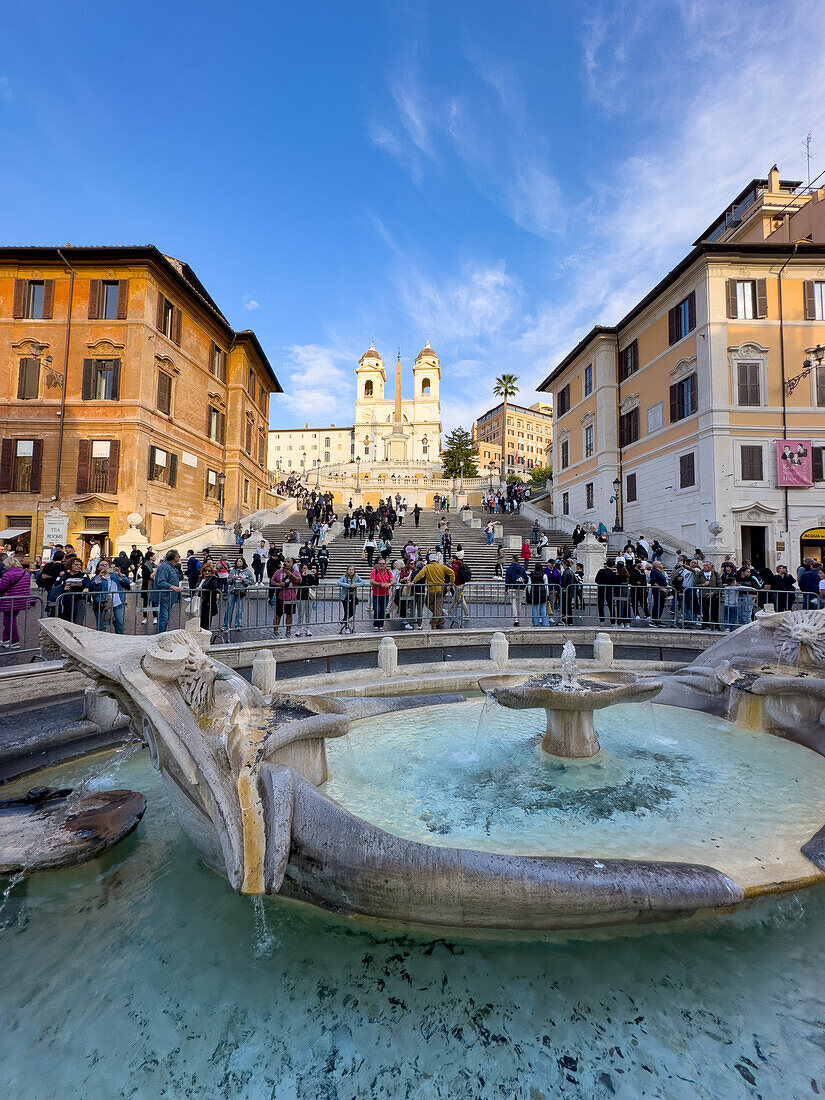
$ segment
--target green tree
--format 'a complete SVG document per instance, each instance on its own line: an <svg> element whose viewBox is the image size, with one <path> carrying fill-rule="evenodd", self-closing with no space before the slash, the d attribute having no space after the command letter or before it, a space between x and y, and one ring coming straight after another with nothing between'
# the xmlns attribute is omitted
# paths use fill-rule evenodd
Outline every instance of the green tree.
<svg viewBox="0 0 825 1100"><path fill-rule="evenodd" d="M473 441L470 433L461 427L457 427L446 436L445 445L442 451L443 477L462 477L462 469L464 477L478 477L477 454L473 447Z"/></svg>
<svg viewBox="0 0 825 1100"><path fill-rule="evenodd" d="M507 417L508 399L519 392L518 381L518 377L513 374L505 373L497 378L493 387L493 394L503 398L503 406L501 448L502 452L501 469L501 479L505 480L506 467Z"/></svg>
<svg viewBox="0 0 825 1100"><path fill-rule="evenodd" d="M552 478L552 466L545 466L535 465L531 471L531 481L534 486L539 486L543 488L546 481Z"/></svg>

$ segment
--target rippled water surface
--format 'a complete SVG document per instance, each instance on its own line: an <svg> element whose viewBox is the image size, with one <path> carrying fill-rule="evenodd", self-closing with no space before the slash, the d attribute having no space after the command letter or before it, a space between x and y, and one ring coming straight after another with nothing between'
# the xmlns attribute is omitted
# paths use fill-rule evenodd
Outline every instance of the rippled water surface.
<svg viewBox="0 0 825 1100"><path fill-rule="evenodd" d="M201 866L167 807L159 780L143 752L113 768L103 785L133 787L148 795L148 811L136 835L103 859L80 868L38 875L11 894L0 931L0 1096L12 1098L224 1098L328 1100L395 1097L460 1100L570 1098L807 1098L825 1090L825 896L821 889L764 901L745 913L695 927L598 938L505 943L416 938L365 929L277 899L257 902L237 896L219 876ZM83 777L88 761L36 779L62 783Z"/></svg>

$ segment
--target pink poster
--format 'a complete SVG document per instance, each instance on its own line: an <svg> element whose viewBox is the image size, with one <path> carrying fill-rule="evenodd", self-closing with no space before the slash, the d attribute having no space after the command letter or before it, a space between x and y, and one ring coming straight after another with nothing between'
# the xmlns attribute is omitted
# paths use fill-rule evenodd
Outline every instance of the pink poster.
<svg viewBox="0 0 825 1100"><path fill-rule="evenodd" d="M778 487L794 488L799 487L809 487L813 484L812 473L812 446L810 440L776 440L777 482Z"/></svg>

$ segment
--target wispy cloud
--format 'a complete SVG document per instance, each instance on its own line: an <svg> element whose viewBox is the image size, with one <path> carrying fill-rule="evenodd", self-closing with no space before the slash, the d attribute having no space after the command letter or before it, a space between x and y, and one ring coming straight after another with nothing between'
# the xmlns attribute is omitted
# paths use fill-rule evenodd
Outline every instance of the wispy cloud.
<svg viewBox="0 0 825 1100"><path fill-rule="evenodd" d="M0 98L10 100L13 98L13 94L9 78L5 77L0 77Z"/></svg>
<svg viewBox="0 0 825 1100"><path fill-rule="evenodd" d="M253 298L251 298L245 302L243 308L248 311L252 311L256 310L260 308L260 303Z"/></svg>
<svg viewBox="0 0 825 1100"><path fill-rule="evenodd" d="M291 412L316 424L329 420L342 425L352 421L354 392L352 364L357 360L357 354L337 347L312 344L302 345L293 344L286 349L286 357L278 372L283 378L284 395L278 401Z"/></svg>
<svg viewBox="0 0 825 1100"><path fill-rule="evenodd" d="M513 314L520 296L519 282L507 272L504 260L491 264L466 264L458 277L440 281L411 265L402 265L396 275L401 302L408 316L419 331L432 334L438 339L450 341L482 339L497 334Z"/></svg>

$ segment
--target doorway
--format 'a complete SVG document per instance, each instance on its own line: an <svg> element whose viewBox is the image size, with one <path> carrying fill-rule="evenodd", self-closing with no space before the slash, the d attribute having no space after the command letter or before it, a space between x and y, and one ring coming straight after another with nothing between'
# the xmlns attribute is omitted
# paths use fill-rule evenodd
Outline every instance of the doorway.
<svg viewBox="0 0 825 1100"><path fill-rule="evenodd" d="M741 529L742 561L749 560L755 571L767 567L767 528L761 525L757 526L743 525Z"/></svg>

